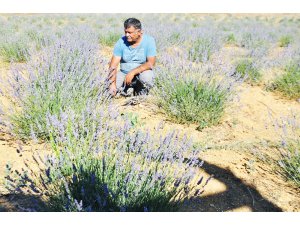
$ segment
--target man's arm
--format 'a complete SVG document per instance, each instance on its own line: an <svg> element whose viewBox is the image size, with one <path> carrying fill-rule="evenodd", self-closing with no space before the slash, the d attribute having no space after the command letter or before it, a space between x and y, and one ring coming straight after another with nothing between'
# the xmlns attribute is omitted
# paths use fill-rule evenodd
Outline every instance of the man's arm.
<svg viewBox="0 0 300 225"><path fill-rule="evenodd" d="M113 56L110 62L109 67L109 80L113 83L115 83L116 80L117 68L121 60L121 57L119 56Z"/></svg>
<svg viewBox="0 0 300 225"><path fill-rule="evenodd" d="M156 57L154 56L152 57L147 57L147 62L146 62L138 67L130 71L126 76L125 81L128 86L132 81L133 77L147 70L153 69L154 66L156 61Z"/></svg>
<svg viewBox="0 0 300 225"><path fill-rule="evenodd" d="M112 95L115 95L116 93L116 80L117 68L121 60L121 57L119 56L113 56L110 62L109 67L109 73L108 78L110 82L110 86L109 88Z"/></svg>

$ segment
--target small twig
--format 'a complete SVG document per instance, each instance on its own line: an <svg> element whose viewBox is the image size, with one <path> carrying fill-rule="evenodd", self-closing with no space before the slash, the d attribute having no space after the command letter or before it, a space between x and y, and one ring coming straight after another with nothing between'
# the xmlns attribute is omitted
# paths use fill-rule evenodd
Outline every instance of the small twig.
<svg viewBox="0 0 300 225"><path fill-rule="evenodd" d="M268 110L272 111L273 115L274 114L276 113L267 105L261 101L257 101L262 104L268 108Z"/></svg>

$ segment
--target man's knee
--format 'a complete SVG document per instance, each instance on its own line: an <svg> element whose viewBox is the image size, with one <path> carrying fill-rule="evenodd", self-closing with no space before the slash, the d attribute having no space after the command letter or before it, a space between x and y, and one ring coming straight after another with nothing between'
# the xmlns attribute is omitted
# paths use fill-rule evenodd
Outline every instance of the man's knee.
<svg viewBox="0 0 300 225"><path fill-rule="evenodd" d="M154 75L153 70L147 70L139 74L139 78L142 83L150 87L153 87L154 85Z"/></svg>

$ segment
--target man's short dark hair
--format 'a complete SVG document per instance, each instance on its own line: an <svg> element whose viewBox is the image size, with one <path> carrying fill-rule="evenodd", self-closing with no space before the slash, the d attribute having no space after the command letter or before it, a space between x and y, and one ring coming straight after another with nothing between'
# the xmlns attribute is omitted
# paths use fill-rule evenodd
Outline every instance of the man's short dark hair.
<svg viewBox="0 0 300 225"><path fill-rule="evenodd" d="M142 29L142 27L141 23L138 19L134 18L127 18L129 19L125 20L124 24L124 28L126 29L132 26L136 29Z"/></svg>

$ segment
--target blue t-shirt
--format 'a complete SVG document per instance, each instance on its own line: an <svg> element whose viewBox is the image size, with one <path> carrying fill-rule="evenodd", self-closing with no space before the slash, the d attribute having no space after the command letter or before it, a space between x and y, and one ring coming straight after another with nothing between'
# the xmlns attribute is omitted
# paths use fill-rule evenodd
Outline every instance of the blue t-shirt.
<svg viewBox="0 0 300 225"><path fill-rule="evenodd" d="M154 38L148 35L143 34L141 43L136 47L135 48L131 47L129 43L127 41L126 37L124 36L118 40L114 47L114 51L113 52L114 56L119 56L121 57L120 68L121 72L126 73L126 74L132 70L133 69L145 63L147 59L147 57L151 57L156 56L156 47Z"/></svg>

